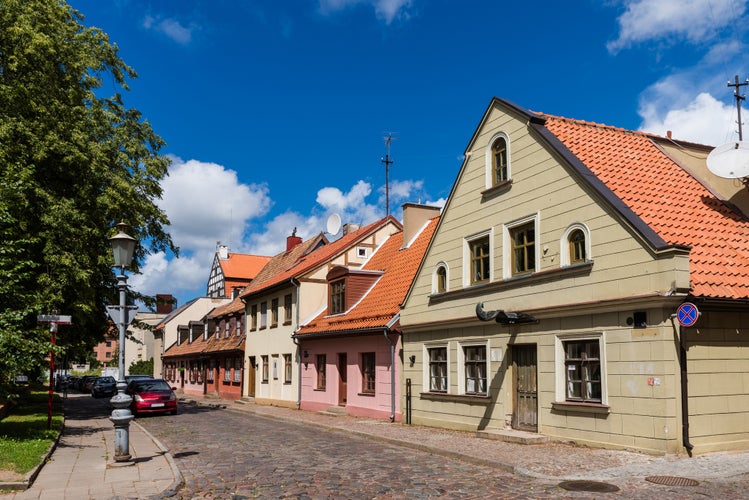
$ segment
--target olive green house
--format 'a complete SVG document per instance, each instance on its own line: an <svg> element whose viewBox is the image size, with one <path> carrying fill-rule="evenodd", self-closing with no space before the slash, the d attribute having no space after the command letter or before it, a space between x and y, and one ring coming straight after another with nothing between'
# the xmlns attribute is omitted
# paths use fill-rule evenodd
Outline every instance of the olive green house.
<svg viewBox="0 0 749 500"><path fill-rule="evenodd" d="M405 419L417 424L476 431L495 436L527 435L606 448L638 450L655 454L687 452L694 453L749 448L749 221L740 208L747 206L745 187L718 182L704 167L709 147L603 125L531 112L504 100L494 97L470 139L463 162L421 266L402 306L404 397Z"/></svg>

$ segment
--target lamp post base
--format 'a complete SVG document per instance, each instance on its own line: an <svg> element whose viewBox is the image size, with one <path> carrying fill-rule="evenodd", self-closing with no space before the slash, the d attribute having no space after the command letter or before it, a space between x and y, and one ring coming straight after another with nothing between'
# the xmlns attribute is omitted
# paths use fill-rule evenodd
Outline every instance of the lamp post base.
<svg viewBox="0 0 749 500"><path fill-rule="evenodd" d="M129 452L129 426L134 417L129 408L133 398L124 392L124 381L118 381L118 392L110 401L113 407L113 410L109 420L113 422L115 429L115 450L114 459L116 463L125 463L131 461L132 458Z"/></svg>

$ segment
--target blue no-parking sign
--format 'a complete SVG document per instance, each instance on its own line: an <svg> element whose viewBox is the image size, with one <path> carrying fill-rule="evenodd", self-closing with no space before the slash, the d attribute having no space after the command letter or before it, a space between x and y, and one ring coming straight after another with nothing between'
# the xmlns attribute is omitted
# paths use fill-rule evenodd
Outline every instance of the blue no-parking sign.
<svg viewBox="0 0 749 500"><path fill-rule="evenodd" d="M700 313L698 309L694 303L686 302L681 304L677 310L677 319L680 325L684 327L690 327L694 325L697 321L699 319Z"/></svg>

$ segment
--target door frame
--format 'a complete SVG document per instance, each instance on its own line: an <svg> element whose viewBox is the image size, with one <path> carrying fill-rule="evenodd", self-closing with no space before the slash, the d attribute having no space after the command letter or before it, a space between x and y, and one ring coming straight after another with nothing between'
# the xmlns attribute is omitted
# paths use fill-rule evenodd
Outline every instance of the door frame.
<svg viewBox="0 0 749 500"><path fill-rule="evenodd" d="M347 400L347 352L337 354L338 383L338 406L346 406Z"/></svg>

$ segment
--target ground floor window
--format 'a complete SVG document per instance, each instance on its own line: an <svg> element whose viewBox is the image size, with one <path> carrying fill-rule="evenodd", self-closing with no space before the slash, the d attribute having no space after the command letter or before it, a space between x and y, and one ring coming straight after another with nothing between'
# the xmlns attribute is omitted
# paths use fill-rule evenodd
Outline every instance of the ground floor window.
<svg viewBox="0 0 749 500"><path fill-rule="evenodd" d="M375 394L375 352L369 352L367 353L362 353L361 356L362 387L362 392L365 393Z"/></svg>
<svg viewBox="0 0 749 500"><path fill-rule="evenodd" d="M284 354L284 383L290 384L292 381L292 354Z"/></svg>
<svg viewBox="0 0 749 500"><path fill-rule="evenodd" d="M231 358L225 358L224 365L224 375L223 379L225 382L229 382L231 380L232 360Z"/></svg>
<svg viewBox="0 0 749 500"><path fill-rule="evenodd" d="M602 403L601 351L599 339L584 339L582 340L562 340L564 353L565 375L565 400L572 401Z"/></svg>
<svg viewBox="0 0 749 500"><path fill-rule="evenodd" d="M206 378L209 383L213 383L214 381L214 372L216 364L215 359L210 359L208 369L206 374Z"/></svg>
<svg viewBox="0 0 749 500"><path fill-rule="evenodd" d="M321 390L325 390L326 386L326 354L317 354L317 362L316 366L317 374L316 389Z"/></svg>
<svg viewBox="0 0 749 500"><path fill-rule="evenodd" d="M487 370L486 345L478 345L476 346L463 346L464 358L465 388L465 394L487 394Z"/></svg>
<svg viewBox="0 0 749 500"><path fill-rule="evenodd" d="M234 358L234 375L233 380L236 384L237 383L241 382L242 370L242 358L240 357L236 357L238 358Z"/></svg>
<svg viewBox="0 0 749 500"><path fill-rule="evenodd" d="M448 372L447 351L447 347L443 346L441 347L432 347L427 349L429 358L429 390L432 392L447 392L447 376Z"/></svg>
<svg viewBox="0 0 749 500"><path fill-rule="evenodd" d="M263 355L262 357L261 355L262 363L262 381L263 383L267 383L269 378L269 360L267 355Z"/></svg>

